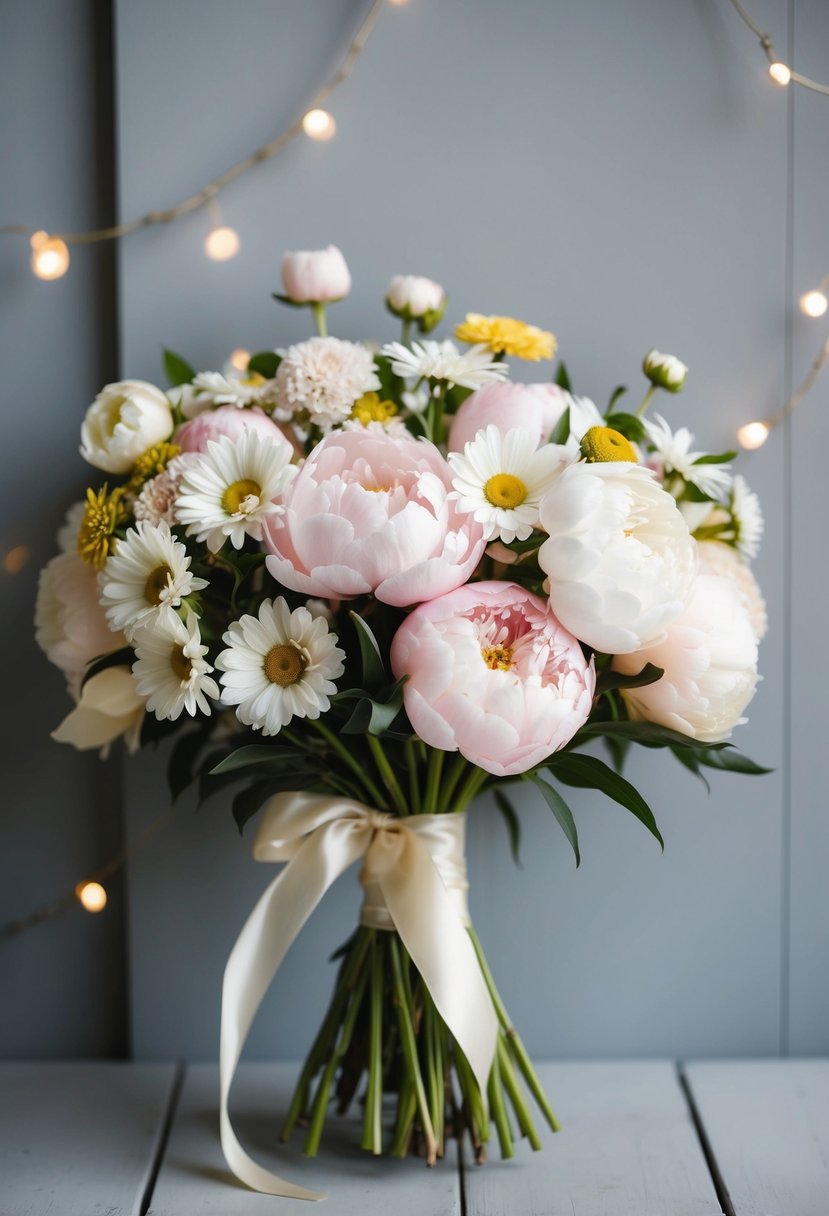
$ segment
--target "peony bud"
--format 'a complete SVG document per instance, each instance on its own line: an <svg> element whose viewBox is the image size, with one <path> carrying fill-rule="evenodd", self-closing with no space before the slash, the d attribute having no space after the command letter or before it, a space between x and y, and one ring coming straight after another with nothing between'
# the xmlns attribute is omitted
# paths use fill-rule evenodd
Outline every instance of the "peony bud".
<svg viewBox="0 0 829 1216"><path fill-rule="evenodd" d="M425 277L410 275L398 275L393 277L386 295L386 305L392 313L407 322L415 321L421 333L431 332L441 320L446 310L447 298L443 287L435 281Z"/></svg>
<svg viewBox="0 0 829 1216"><path fill-rule="evenodd" d="M343 255L336 246L330 245L325 250L303 251L288 251L282 257L282 279L285 296L290 303L299 305L332 302L344 298L351 290L351 277Z"/></svg>
<svg viewBox="0 0 829 1216"><path fill-rule="evenodd" d="M674 356L652 349L644 357L642 367L645 375L654 387L675 393L683 388L688 372L687 366Z"/></svg>
<svg viewBox="0 0 829 1216"><path fill-rule="evenodd" d="M149 448L169 438L174 424L170 401L162 391L151 384L141 381L124 381L107 385L88 409L81 430L81 454L92 466L111 473L126 473L131 469L137 458Z"/></svg>

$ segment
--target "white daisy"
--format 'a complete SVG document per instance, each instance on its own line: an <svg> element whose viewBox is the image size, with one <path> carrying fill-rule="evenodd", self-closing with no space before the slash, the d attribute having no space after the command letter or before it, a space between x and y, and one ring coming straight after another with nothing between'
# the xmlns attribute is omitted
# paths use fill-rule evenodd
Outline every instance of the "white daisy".
<svg viewBox="0 0 829 1216"><path fill-rule="evenodd" d="M291 612L286 601L280 597L274 601L264 600L257 616L247 615L232 623L222 638L229 648L216 658L216 667L223 672L221 698L225 704L235 705L239 721L266 735L274 735L294 717L317 718L330 707L329 697L337 690L333 681L343 673L344 651L337 646L337 636L329 630L324 616L315 617L303 606Z"/></svg>
<svg viewBox="0 0 829 1216"><path fill-rule="evenodd" d="M457 385L474 390L507 377L508 367L502 362L493 362L491 351L485 345L475 345L462 354L452 340L412 342L411 349L399 342L387 343L380 352L391 361L392 369L395 374L404 378L427 379L445 382L449 385Z"/></svg>
<svg viewBox="0 0 829 1216"><path fill-rule="evenodd" d="M667 422L656 413L652 420L642 419L651 444L660 457L667 471L675 471L687 482L692 484L712 499L719 499L731 489L730 464L698 464L694 463L706 453L690 450L694 435L684 427L672 432Z"/></svg>
<svg viewBox="0 0 829 1216"><path fill-rule="evenodd" d="M735 475L733 482L729 504L735 531L735 546L744 558L753 558L757 556L764 527L764 520L758 496L750 490L744 478L740 475Z"/></svg>
<svg viewBox="0 0 829 1216"><path fill-rule="evenodd" d="M475 520L483 525L485 539L499 538L506 543L527 538L538 523L540 500L562 463L561 448L549 444L538 447L536 436L524 429L515 428L504 433L491 423L465 446L463 454L450 452L447 458L455 475L449 499L457 499L460 512L473 513Z"/></svg>
<svg viewBox="0 0 829 1216"><path fill-rule="evenodd" d="M175 618L175 611L189 595L208 586L206 579L195 577L190 571L190 559L184 545L173 537L169 525L163 521L153 524L139 520L107 559L99 576L100 596L111 629L124 631L129 639L136 626L155 623L160 618Z"/></svg>
<svg viewBox="0 0 829 1216"><path fill-rule="evenodd" d="M251 429L246 429L237 441L225 436L207 442L207 451L184 474L176 507L178 522L187 525L188 535L196 535L198 541L205 541L211 552L218 552L228 536L234 548L241 549L247 535L261 541L263 523L266 519L283 513L284 508L274 500L283 494L297 470L290 464L291 448Z"/></svg>
<svg viewBox="0 0 829 1216"><path fill-rule="evenodd" d="M157 720L177 720L183 710L193 717L198 710L209 716L212 711L206 697L220 698L219 686L208 674L214 669L203 659L209 649L201 643L198 621L194 613L190 613L186 624L176 615L152 625L140 627L135 631L133 639L137 660L131 667L137 683L137 692L146 698L146 711L155 713Z"/></svg>
<svg viewBox="0 0 829 1216"><path fill-rule="evenodd" d="M258 404L267 396L267 391L270 387L270 382L257 375L249 376L240 374L232 375L209 371L197 373L192 382L195 389L208 394L216 405L231 404L241 408Z"/></svg>

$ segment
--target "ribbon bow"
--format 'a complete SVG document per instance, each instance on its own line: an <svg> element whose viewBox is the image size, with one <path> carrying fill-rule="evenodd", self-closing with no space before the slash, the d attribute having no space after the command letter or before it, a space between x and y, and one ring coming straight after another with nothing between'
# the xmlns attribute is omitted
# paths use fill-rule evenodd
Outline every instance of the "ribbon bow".
<svg viewBox="0 0 829 1216"><path fill-rule="evenodd" d="M255 1162L242 1147L232 1127L228 1111L229 1092L250 1026L286 952L330 885L357 859L364 858L360 880L376 901L379 891L389 919L422 977L437 1008L468 1062L484 1095L495 1050L498 1020L467 930L462 901L465 885L458 871L457 853L462 844L463 820L459 815L419 815L401 819L372 809L356 801L301 792L276 795L267 805L252 851L256 860L289 862L263 893L243 928L227 962L223 981L220 1053L220 1133L225 1160L235 1175L253 1189L267 1194L313 1200L326 1197L279 1178Z"/></svg>

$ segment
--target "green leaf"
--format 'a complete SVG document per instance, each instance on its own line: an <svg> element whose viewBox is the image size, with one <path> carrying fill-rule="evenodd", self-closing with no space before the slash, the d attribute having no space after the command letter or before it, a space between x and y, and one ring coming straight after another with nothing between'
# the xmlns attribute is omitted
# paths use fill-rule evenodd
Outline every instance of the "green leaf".
<svg viewBox="0 0 829 1216"><path fill-rule="evenodd" d="M549 442L557 445L561 445L565 444L570 434L570 410L568 406L564 411L555 426L550 436Z"/></svg>
<svg viewBox="0 0 829 1216"><path fill-rule="evenodd" d="M259 745L253 744L237 748L208 771L208 776L217 776L254 767L284 767L288 762L305 758L305 753L285 746L275 745Z"/></svg>
<svg viewBox="0 0 829 1216"><path fill-rule="evenodd" d="M704 743L655 723L626 721L590 721L575 734L569 746L577 746L591 738L599 736L612 736L631 740L647 746L679 746L694 749L721 749L729 745L725 743Z"/></svg>
<svg viewBox="0 0 829 1216"><path fill-rule="evenodd" d="M558 791L534 774L528 774L524 777L538 788L563 831L574 852L577 869L580 864L580 856L577 830L571 810Z"/></svg>
<svg viewBox="0 0 829 1216"><path fill-rule="evenodd" d="M353 621L358 638L361 654L363 677L363 681L367 689L374 689L385 682L387 678L379 646L374 634L368 625L358 613L350 610L349 615Z"/></svg>
<svg viewBox="0 0 829 1216"><path fill-rule="evenodd" d="M734 460L737 456L737 451L731 451L719 454L705 454L698 457L693 463L694 466L702 465L726 463Z"/></svg>
<svg viewBox="0 0 829 1216"><path fill-rule="evenodd" d="M697 753L681 748L676 747L671 749L677 760L691 772L701 780L707 791L710 795L710 785L707 779L700 769L700 765Z"/></svg>
<svg viewBox="0 0 829 1216"><path fill-rule="evenodd" d="M571 382L564 361L559 362L554 381L557 385L565 391L572 392Z"/></svg>
<svg viewBox="0 0 829 1216"><path fill-rule="evenodd" d="M519 853L520 837L520 821L513 805L501 789L496 788L493 792L496 805L504 819L508 833L511 853L516 865L521 868Z"/></svg>
<svg viewBox="0 0 829 1216"><path fill-rule="evenodd" d="M647 434L642 419L632 414L624 412L610 413L605 416L605 425L616 430L632 442L643 443L647 441Z"/></svg>
<svg viewBox="0 0 829 1216"><path fill-rule="evenodd" d="M377 736L383 735L390 727L399 714L401 705L392 703L384 704L371 699L363 699L358 702L348 720L340 729L342 734L369 734Z"/></svg>
<svg viewBox="0 0 829 1216"><path fill-rule="evenodd" d="M125 647L94 660L88 665L81 682L81 688L95 675L111 667L122 666L130 667L135 660L135 653L131 648Z"/></svg>
<svg viewBox="0 0 829 1216"><path fill-rule="evenodd" d="M662 676L664 670L653 664L647 662L639 673L631 675L625 675L608 668L599 673L596 685L596 694L600 695L615 689L626 689L646 686L659 680Z"/></svg>
<svg viewBox="0 0 829 1216"><path fill-rule="evenodd" d="M699 764L714 769L752 775L763 775L773 772L773 769L761 766L728 744L723 750L713 751L702 750L694 753Z"/></svg>
<svg viewBox="0 0 829 1216"><path fill-rule="evenodd" d="M628 391L626 386L618 385L613 391L610 397L607 408L605 412L606 415L611 414L616 401L618 400Z"/></svg>
<svg viewBox="0 0 829 1216"><path fill-rule="evenodd" d="M240 791L234 798L232 804L232 814L241 835L247 822L256 814L264 802L271 794L271 785L267 782L259 782Z"/></svg>
<svg viewBox="0 0 829 1216"><path fill-rule="evenodd" d="M171 350L164 348L163 353L163 367L170 386L175 387L189 383L194 379L196 372L188 362Z"/></svg>
<svg viewBox="0 0 829 1216"><path fill-rule="evenodd" d="M632 785L597 757L564 752L556 755L548 765L549 771L562 780L589 786L597 789L632 813L654 836L664 851L664 842L650 807Z"/></svg>
<svg viewBox="0 0 829 1216"><path fill-rule="evenodd" d="M604 743L611 757L615 771L622 773L626 757L630 747L630 741L611 737L604 738Z"/></svg>
<svg viewBox="0 0 829 1216"><path fill-rule="evenodd" d="M308 306L308 302L298 302L285 295L277 293L272 293L272 298L279 302L294 308L303 308Z"/></svg>
<svg viewBox="0 0 829 1216"><path fill-rule="evenodd" d="M269 380L274 378L282 358L275 351L265 350L256 353L249 358L247 369L248 375L256 373Z"/></svg>

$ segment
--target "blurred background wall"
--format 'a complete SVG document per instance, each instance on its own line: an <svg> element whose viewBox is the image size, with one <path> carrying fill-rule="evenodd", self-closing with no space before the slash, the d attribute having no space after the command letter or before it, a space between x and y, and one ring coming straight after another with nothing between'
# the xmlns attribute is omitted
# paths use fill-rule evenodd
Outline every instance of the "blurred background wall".
<svg viewBox="0 0 829 1216"><path fill-rule="evenodd" d="M68 276L48 285L31 277L22 243L0 237L0 276L6 436L2 523L3 552L25 545L31 558L17 574L2 572L7 714L0 908L4 922L46 901L145 829L168 804L163 753L100 763L52 744L47 735L66 710L59 677L34 647L30 622L38 568L50 554L64 508L87 484L76 436L84 410L102 383L119 375L162 382L161 347L171 346L200 369L219 368L232 349L286 345L309 334L307 316L274 304L282 250L339 244L351 266L354 292L330 317L336 335L380 341L397 335L381 299L393 273L436 276L451 296L443 337L467 310L512 314L555 331L576 390L603 404L619 382L641 394L640 358L651 345L679 355L692 369L683 396L659 403L671 423L690 425L702 449L729 449L741 423L775 410L806 371L825 332L792 306L829 268L824 206L829 98L770 85L759 46L725 0L628 0L623 4L413 0L383 13L353 76L330 103L339 131L329 144L300 140L224 192L223 216L242 236L239 256L222 264L204 257L205 213L134 235L109 251L77 250ZM625 811L588 792L573 795L584 859L578 873L559 829L531 791L523 797L522 868L513 866L499 816L485 799L470 817L471 910L514 1019L536 1055L755 1055L829 1052L829 826L821 767L825 564L823 454L829 441L826 380L759 452L742 455L739 468L762 497L768 528L756 570L769 602L770 632L760 651L764 681L735 743L776 771L758 780L712 773L711 791L658 752L636 756L629 775L653 806L666 840L665 855ZM297 118L336 64L367 9L366 0L113 0L0 0L5 35L0 46L0 219L68 229L135 215L182 199ZM270 875L253 862L220 798L197 811L185 796L127 868L125 915L116 881L110 910L96 919L75 909L0 943L0 1052L6 1055L216 1056L222 966L245 917ZM320 908L286 962L251 1035L252 1055L296 1056L308 1045L332 980L327 958L354 922L358 885L347 875ZM829 8L819 0L752 0L751 13L803 74L829 81ZM541 379L548 368L514 363L514 379Z"/></svg>

